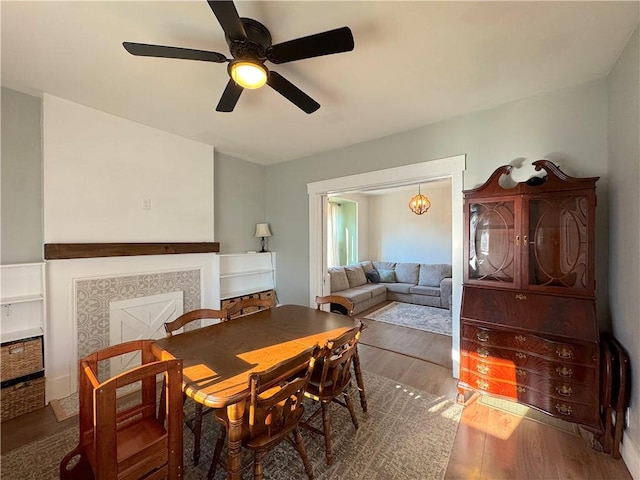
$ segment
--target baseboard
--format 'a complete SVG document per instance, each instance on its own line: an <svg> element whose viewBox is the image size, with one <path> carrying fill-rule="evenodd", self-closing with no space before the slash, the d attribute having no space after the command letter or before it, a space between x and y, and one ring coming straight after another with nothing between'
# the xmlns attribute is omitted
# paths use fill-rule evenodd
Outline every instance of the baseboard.
<svg viewBox="0 0 640 480"><path fill-rule="evenodd" d="M64 375L64 376L53 378L46 377L45 390L45 402L48 404L51 400L55 399L59 399L67 397L72 393L71 388L70 375Z"/></svg>
<svg viewBox="0 0 640 480"><path fill-rule="evenodd" d="M624 462L631 475L634 480L640 480L640 452L637 447L625 431L621 446L621 455Z"/></svg>

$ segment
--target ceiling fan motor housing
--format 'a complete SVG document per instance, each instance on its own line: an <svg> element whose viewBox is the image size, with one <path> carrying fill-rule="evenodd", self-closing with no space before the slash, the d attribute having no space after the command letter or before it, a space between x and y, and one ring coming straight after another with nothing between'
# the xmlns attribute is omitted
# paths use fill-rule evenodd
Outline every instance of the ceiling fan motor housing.
<svg viewBox="0 0 640 480"><path fill-rule="evenodd" d="M241 18L242 23L246 33L247 39L233 39L226 35L225 36L226 41L229 46L230 52L234 58L239 59L245 58L256 59L263 63L266 59L266 49L272 45L272 38L268 29L261 23L253 19L247 18Z"/></svg>

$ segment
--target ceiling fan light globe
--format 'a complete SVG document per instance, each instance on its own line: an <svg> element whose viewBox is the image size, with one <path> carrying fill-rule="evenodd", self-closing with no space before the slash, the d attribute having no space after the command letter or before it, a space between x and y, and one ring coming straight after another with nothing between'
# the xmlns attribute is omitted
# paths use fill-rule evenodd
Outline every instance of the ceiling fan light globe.
<svg viewBox="0 0 640 480"><path fill-rule="evenodd" d="M251 89L256 89L261 87L266 83L268 73L266 68L262 64L244 60L232 62L229 67L229 72L231 77L236 83L244 88Z"/></svg>

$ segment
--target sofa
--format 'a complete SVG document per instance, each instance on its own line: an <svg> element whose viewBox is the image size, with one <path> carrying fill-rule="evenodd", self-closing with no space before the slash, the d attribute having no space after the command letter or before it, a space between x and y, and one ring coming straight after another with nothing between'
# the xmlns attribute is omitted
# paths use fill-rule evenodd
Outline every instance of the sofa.
<svg viewBox="0 0 640 480"><path fill-rule="evenodd" d="M397 301L441 308L450 309L450 299L452 291L452 270L450 264L431 264L373 261L364 261L354 264L328 268L331 295L340 295L354 303L354 313L361 312L387 300Z"/></svg>

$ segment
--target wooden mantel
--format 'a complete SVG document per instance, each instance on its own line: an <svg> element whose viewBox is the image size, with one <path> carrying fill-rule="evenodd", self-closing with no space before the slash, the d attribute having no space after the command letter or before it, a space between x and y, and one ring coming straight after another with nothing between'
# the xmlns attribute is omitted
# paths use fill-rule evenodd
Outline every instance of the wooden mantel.
<svg viewBox="0 0 640 480"><path fill-rule="evenodd" d="M181 243L53 243L44 245L44 260L70 259L127 256L154 255L182 254L201 253L215 253L219 252L219 242L185 242Z"/></svg>

